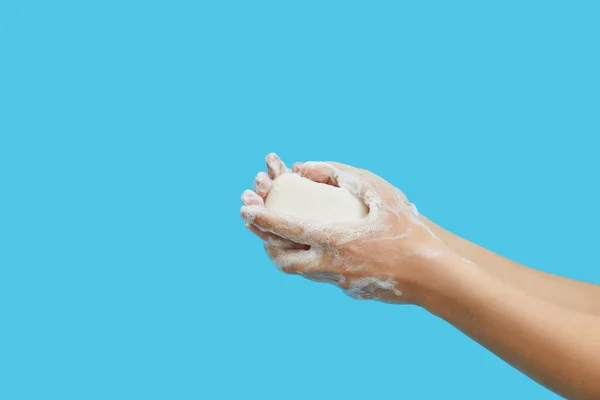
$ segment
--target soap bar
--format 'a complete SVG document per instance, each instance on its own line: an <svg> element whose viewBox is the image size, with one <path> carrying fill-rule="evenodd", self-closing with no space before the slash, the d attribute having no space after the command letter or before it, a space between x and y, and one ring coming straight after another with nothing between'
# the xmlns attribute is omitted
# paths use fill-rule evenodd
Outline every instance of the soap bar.
<svg viewBox="0 0 600 400"><path fill-rule="evenodd" d="M368 209L364 203L345 189L326 184L318 183L294 173L284 173L275 179L265 202L266 208L278 213L325 222L345 222L360 219L367 215Z"/></svg>

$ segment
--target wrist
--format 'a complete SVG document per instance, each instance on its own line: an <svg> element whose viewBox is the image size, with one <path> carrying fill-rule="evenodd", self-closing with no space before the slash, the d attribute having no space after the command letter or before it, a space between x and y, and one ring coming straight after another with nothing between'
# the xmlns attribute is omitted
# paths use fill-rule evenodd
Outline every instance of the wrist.
<svg viewBox="0 0 600 400"><path fill-rule="evenodd" d="M453 252L449 252L444 255L427 260L422 268L418 268L414 278L414 303L424 308L430 312L436 315L442 314L444 309L450 306L461 297L469 294L480 282L487 274L476 265L464 259L459 255Z"/></svg>

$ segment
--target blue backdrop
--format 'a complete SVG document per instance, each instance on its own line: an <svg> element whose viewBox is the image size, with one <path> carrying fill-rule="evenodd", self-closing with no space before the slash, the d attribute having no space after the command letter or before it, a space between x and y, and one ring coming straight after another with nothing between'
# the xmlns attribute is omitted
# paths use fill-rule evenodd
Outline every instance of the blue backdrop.
<svg viewBox="0 0 600 400"><path fill-rule="evenodd" d="M599 2L517 1L491 2L219 1L1 1L0 12L0 399L357 399L370 398L551 399L556 397L441 320L416 307L353 301L334 288L278 273L239 218L240 194L250 186L267 153L276 150L285 161L335 160L371 169L401 188L425 215L452 231L515 260L542 270L600 283L598 264L598 135L600 131Z"/></svg>

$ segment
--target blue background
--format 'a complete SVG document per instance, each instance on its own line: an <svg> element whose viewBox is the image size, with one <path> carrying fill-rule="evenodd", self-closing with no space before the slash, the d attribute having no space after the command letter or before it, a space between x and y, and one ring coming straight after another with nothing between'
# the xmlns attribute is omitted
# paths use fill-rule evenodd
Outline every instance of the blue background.
<svg viewBox="0 0 600 400"><path fill-rule="evenodd" d="M600 283L597 259L598 192L600 111L599 2L418 2L48 1L44 2L0 0L0 399L348 399L371 398L551 399L556 397L441 320L416 307L353 301L334 288L278 273L239 218L240 194L250 186L267 153L276 150L285 161L335 160L371 169L400 187L424 214L448 229L515 260L542 270Z"/></svg>

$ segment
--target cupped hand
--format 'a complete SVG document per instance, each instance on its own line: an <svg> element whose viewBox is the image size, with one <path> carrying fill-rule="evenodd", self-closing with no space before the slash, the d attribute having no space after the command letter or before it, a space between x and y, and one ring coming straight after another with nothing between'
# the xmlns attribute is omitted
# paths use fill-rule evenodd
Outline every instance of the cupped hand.
<svg viewBox="0 0 600 400"><path fill-rule="evenodd" d="M254 179L254 190L248 190L244 191L241 197L244 206L251 206L264 207L266 199L272 187L272 181L282 174L291 172L276 154L270 153L266 158L267 169L268 173L263 172L259 172ZM309 246L296 243L266 231L262 231L255 225L246 221L246 227L252 232L264 241L266 250L270 247L276 247L286 249L308 249Z"/></svg>
<svg viewBox="0 0 600 400"><path fill-rule="evenodd" d="M265 249L277 267L286 273L302 275L307 278L336 284L352 297L360 299L374 299L395 303L416 303L418 294L418 281L424 269L430 268L432 260L452 252L422 222L415 206L409 202L403 193L385 180L368 171L333 162L308 162L295 164L291 172L275 154L270 154L267 158L269 174L260 173L255 180L255 191L247 191L241 196L244 203L240 213L250 230L265 241ZM328 223L275 213L264 207L264 200L268 195L272 180L283 173L296 173L313 181L345 188L365 203L370 210L364 219L341 223Z"/></svg>

